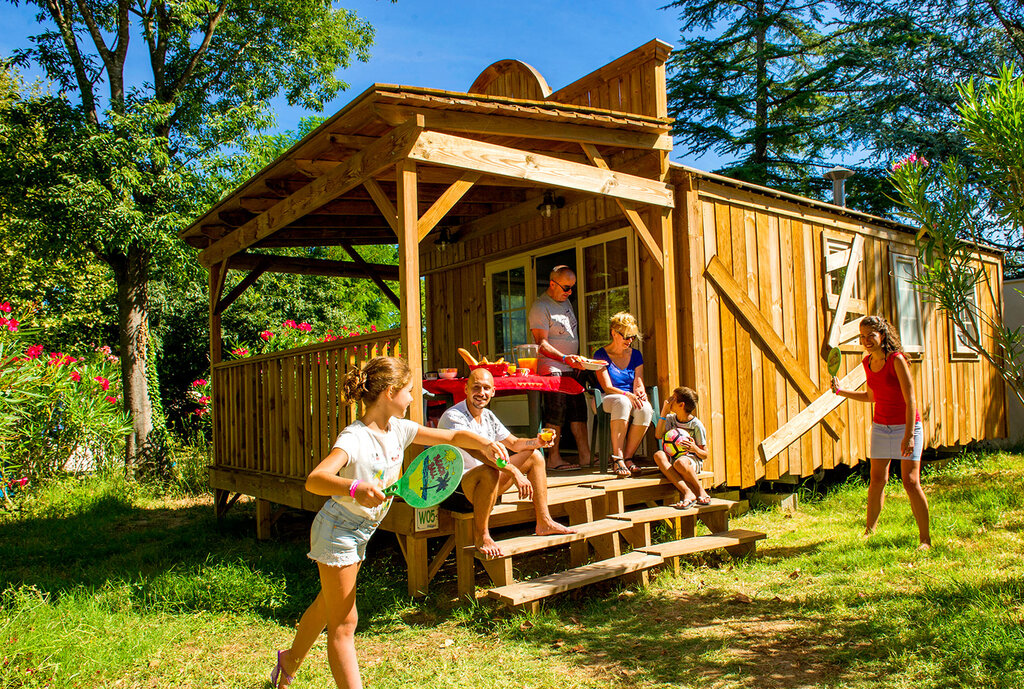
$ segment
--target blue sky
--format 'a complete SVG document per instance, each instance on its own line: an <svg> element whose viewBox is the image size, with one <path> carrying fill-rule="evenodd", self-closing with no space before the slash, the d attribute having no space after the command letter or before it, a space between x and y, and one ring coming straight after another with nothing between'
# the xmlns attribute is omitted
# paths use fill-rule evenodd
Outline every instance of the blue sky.
<svg viewBox="0 0 1024 689"><path fill-rule="evenodd" d="M324 113L331 114L373 83L389 83L464 91L487 65L504 58L516 58L529 63L541 73L555 90L655 37L674 44L680 35L675 11L659 9L663 3L656 0L592 0L586 3L534 0L491 2L484 0L398 0L357 0L340 3L374 25L376 36L369 63L357 63L340 75L351 87L340 94ZM0 4L0 21L7 29L0 33L0 55L9 55L12 50L25 45L27 36L38 31L33 7ZM276 103L279 129L293 129L301 117L311 113ZM718 163L714 159L690 160L675 156L682 162L709 169Z"/></svg>

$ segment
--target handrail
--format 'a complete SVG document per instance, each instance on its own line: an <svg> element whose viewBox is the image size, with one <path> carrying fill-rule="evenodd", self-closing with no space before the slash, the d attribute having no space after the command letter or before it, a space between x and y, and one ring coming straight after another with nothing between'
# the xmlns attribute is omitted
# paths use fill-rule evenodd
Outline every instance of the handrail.
<svg viewBox="0 0 1024 689"><path fill-rule="evenodd" d="M381 331L355 336L338 337L337 339L323 342L319 342L300 347L218 362L211 367L215 369L221 369L269 360L278 359L285 356L301 355L307 353L325 351L364 344L373 344L381 340L397 339L401 336L398 328L389 330Z"/></svg>

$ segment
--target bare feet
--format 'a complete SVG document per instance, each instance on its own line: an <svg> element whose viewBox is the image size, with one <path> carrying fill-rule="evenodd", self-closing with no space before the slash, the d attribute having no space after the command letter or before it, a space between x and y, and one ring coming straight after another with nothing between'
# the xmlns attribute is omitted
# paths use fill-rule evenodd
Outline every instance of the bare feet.
<svg viewBox="0 0 1024 689"><path fill-rule="evenodd" d="M920 551L926 551L931 549L931 543L929 542L922 542L918 547L919 552Z"/></svg>
<svg viewBox="0 0 1024 689"><path fill-rule="evenodd" d="M535 534L539 536L562 534L571 534L576 533L576 530L565 526L553 520L549 520L544 523L538 522L536 526Z"/></svg>
<svg viewBox="0 0 1024 689"><path fill-rule="evenodd" d="M489 558L496 558L504 556L504 554L491 537L489 532L485 532L477 541L476 545L476 549L486 557Z"/></svg>

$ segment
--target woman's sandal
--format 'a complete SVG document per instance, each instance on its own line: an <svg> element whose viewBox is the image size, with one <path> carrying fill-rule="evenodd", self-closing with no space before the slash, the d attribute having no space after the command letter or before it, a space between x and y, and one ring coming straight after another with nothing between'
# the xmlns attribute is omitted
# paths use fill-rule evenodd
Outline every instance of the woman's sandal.
<svg viewBox="0 0 1024 689"><path fill-rule="evenodd" d="M277 653L277 664L270 674L270 680L271 684L275 689L288 686L294 681L294 676L287 673L284 669L282 662L282 654L286 652L280 649ZM277 682L279 677L282 679L280 684Z"/></svg>
<svg viewBox="0 0 1024 689"><path fill-rule="evenodd" d="M687 510L692 508L697 503L696 499L691 499L689 500L681 500L671 505L671 507L682 510Z"/></svg>
<svg viewBox="0 0 1024 689"><path fill-rule="evenodd" d="M632 473L629 468L621 457L617 457L613 455L612 457L613 463L613 473L618 476L623 477L628 477L632 475Z"/></svg>
<svg viewBox="0 0 1024 689"><path fill-rule="evenodd" d="M695 501L697 505L706 506L711 504L711 497L707 495L702 496L698 496Z"/></svg>

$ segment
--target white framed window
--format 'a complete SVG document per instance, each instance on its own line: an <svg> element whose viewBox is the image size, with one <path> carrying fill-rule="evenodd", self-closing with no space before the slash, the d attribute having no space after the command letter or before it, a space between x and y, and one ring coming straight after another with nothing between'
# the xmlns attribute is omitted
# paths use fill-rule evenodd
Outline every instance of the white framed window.
<svg viewBox="0 0 1024 689"><path fill-rule="evenodd" d="M950 355L952 359L961 360L978 360L978 353L970 343L967 335L951 318L947 321L950 335ZM967 312L962 315L969 334L977 340L978 327L977 316L978 310L976 290L976 285L966 296L968 304Z"/></svg>
<svg viewBox="0 0 1024 689"><path fill-rule="evenodd" d="M553 261L572 265L577 275L577 285L572 298L578 321L581 353L587 355L609 342L609 317L619 311L628 310L638 318L636 296L635 240L629 228L623 228L600 235L549 245L521 255L488 263L485 268L488 299L488 351L508 359L514 344L533 343L527 322L529 308L547 286L547 274Z"/></svg>
<svg viewBox="0 0 1024 689"><path fill-rule="evenodd" d="M895 322L904 350L908 353L924 353L924 346L922 310L920 296L914 282L917 277L917 260L916 256L890 251L893 300L895 315Z"/></svg>
<svg viewBox="0 0 1024 689"><path fill-rule="evenodd" d="M486 351L493 354L494 358L504 357L508 361L512 361L513 346L530 341L527 323L528 311L533 299L531 285L526 278L529 271L529 258L521 256L513 259L487 264L486 271L488 294L487 304L488 310L489 334Z"/></svg>

